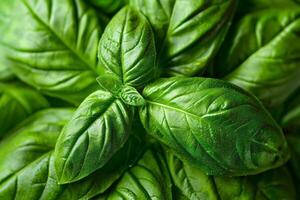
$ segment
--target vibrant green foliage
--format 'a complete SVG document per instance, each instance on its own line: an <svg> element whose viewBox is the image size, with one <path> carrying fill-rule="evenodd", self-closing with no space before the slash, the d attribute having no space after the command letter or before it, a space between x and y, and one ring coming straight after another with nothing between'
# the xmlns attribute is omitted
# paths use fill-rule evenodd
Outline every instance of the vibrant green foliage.
<svg viewBox="0 0 300 200"><path fill-rule="evenodd" d="M179 154L181 157L199 165L207 174L214 175L244 175L255 174L283 164L288 158L288 150L286 142L280 129L267 112L255 97L228 83L216 79L200 78L169 78L159 80L149 85L144 89L143 93L146 103L146 105L140 109L140 117L147 131L156 138Z"/></svg>
<svg viewBox="0 0 300 200"><path fill-rule="evenodd" d="M62 0L0 0L0 200L170 200L295 200L300 198L300 138L300 0Z"/></svg>
<svg viewBox="0 0 300 200"><path fill-rule="evenodd" d="M80 179L88 175L97 169L105 165L114 154L117 151L124 145L129 136L132 115L134 110L118 99L115 99L110 93L99 90L87 97L79 107L70 121L65 127L60 136L56 145L56 150L54 154L55 158L55 163L56 169L60 183L72 182Z"/></svg>

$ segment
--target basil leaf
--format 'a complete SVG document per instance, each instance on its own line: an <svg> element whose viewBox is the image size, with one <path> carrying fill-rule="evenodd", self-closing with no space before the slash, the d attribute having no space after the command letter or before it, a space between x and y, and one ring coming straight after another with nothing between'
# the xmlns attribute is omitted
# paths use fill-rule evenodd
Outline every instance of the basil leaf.
<svg viewBox="0 0 300 200"><path fill-rule="evenodd" d="M77 181L85 177L106 164L111 158L125 143L128 137L132 120L133 109L124 104L121 100L117 99L109 92L98 90L86 98L79 107L70 121L63 130L57 142L54 155L55 157L55 165L59 183L65 183Z"/></svg>
<svg viewBox="0 0 300 200"><path fill-rule="evenodd" d="M231 71L224 79L239 86L253 93L269 107L273 107L282 104L300 85L300 72L299 65L300 37L296 34L300 29L300 9L289 9L280 8L264 10L247 15L236 24L227 41L224 45L225 48L220 52L220 56L217 60L217 71L223 71L223 75Z"/></svg>
<svg viewBox="0 0 300 200"><path fill-rule="evenodd" d="M287 161L289 155L286 141L279 127L262 105L255 97L233 85L216 79L202 78L171 78L167 79L161 79L145 87L143 95L146 102L146 106L140 108L140 117L145 128L155 138L175 151L180 157L198 165L205 173L212 175L227 175L231 176L255 174L280 166Z"/></svg>
<svg viewBox="0 0 300 200"><path fill-rule="evenodd" d="M135 166L130 169L125 173L116 186L115 186L110 194L102 196L100 199L105 199L109 200L114 199L156 199L167 200L172 199L171 194L171 184L167 169L162 156L157 153L156 150L148 150L138 162Z"/></svg>
<svg viewBox="0 0 300 200"><path fill-rule="evenodd" d="M0 83L0 138L8 134L9 130L13 128L19 123L25 119L30 115L35 112L41 109L48 107L49 105L46 99L41 95L35 91L19 83Z"/></svg>
<svg viewBox="0 0 300 200"><path fill-rule="evenodd" d="M144 16L130 7L126 7L116 14L107 26L99 44L99 54L98 54L100 62L105 68L105 72L111 73L119 77L122 83L139 88L151 80L156 76L156 53L153 35L150 24Z"/></svg>
<svg viewBox="0 0 300 200"><path fill-rule="evenodd" d="M14 9L18 11L11 17L11 21L19 22L12 25L5 31L10 34L6 41L12 52L9 58L13 63L12 67L17 76L25 82L37 88L41 91L49 95L61 98L74 104L78 104L87 96L97 88L96 78L100 68L97 64L97 46L102 32L102 28L98 20L97 13L82 0L64 0L66 1L54 0L37 1L29 0L21 0Z"/></svg>
<svg viewBox="0 0 300 200"><path fill-rule="evenodd" d="M161 45L158 47L160 66L164 68L164 73L167 75L178 76L193 76L203 72L207 66L212 60L219 48L226 34L235 10L236 4L236 0L218 0L206 1L192 0L188 1L182 0L173 0L169 1L163 0L132 0L131 4L142 12L149 20L158 36L158 40L163 40L163 42L156 42Z"/></svg>
<svg viewBox="0 0 300 200"><path fill-rule="evenodd" d="M126 105L137 106L143 106L145 104L145 100L143 98L136 89L130 86L124 86L120 92L120 97L124 103L128 104Z"/></svg>
<svg viewBox="0 0 300 200"><path fill-rule="evenodd" d="M187 162L182 161L172 154L168 152L167 154L168 165L175 187L174 199L190 199L201 200L203 199L216 200L220 199L225 200L239 199L264 200L279 200L284 199L291 200L295 200L296 198L295 188L289 172L283 167L254 176L236 177L217 177L205 175L200 169Z"/></svg>

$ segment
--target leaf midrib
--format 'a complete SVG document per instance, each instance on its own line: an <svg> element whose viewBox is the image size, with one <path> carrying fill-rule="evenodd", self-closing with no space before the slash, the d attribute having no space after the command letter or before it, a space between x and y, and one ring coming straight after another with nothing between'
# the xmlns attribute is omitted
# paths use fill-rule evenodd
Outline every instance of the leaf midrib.
<svg viewBox="0 0 300 200"><path fill-rule="evenodd" d="M159 106L167 108L171 110L174 110L178 112L183 113L186 115L192 116L192 117L196 118L200 118L202 121L204 117L216 115L221 114L224 112L226 112L231 109L235 108L236 107L231 108L226 109L228 110L223 110L213 113L208 113L200 115L197 115L193 113L185 111L185 110L172 106L171 106L157 102L145 99L147 103L148 103ZM240 104L242 105L238 105L235 107L242 106L243 106L246 104Z"/></svg>

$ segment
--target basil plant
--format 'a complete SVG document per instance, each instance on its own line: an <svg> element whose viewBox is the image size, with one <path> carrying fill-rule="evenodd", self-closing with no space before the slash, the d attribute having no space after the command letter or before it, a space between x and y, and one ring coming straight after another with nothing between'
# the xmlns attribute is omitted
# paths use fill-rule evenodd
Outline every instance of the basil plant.
<svg viewBox="0 0 300 200"><path fill-rule="evenodd" d="M253 0L242 1L234 0L66 0L1 0L0 6L0 200L118 200L233 200L296 200L300 191L300 153L299 149L300 113L300 61L300 4L297 0L275 1Z"/></svg>

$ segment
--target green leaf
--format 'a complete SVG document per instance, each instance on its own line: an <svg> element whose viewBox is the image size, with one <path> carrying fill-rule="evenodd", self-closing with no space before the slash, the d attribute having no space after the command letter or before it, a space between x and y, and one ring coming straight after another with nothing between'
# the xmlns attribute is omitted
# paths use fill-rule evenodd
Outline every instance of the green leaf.
<svg viewBox="0 0 300 200"><path fill-rule="evenodd" d="M55 164L58 181L62 183L74 182L83 178L105 165L111 158L125 143L128 137L132 122L133 108L129 107L120 100L115 98L111 93L102 90L98 90L86 98L79 107L70 121L65 127L57 142L55 149Z"/></svg>
<svg viewBox="0 0 300 200"><path fill-rule="evenodd" d="M9 131L13 128L19 123L35 112L41 109L48 107L49 105L46 99L41 95L37 92L17 82L13 83L0 83L0 138L8 134Z"/></svg>
<svg viewBox="0 0 300 200"><path fill-rule="evenodd" d="M156 60L156 54L153 34L150 25L144 16L130 7L126 7L116 14L107 26L103 35L100 41L98 54L100 62L105 68L103 73L111 73L119 77L123 84L126 84L135 87L141 87L155 77L157 73Z"/></svg>
<svg viewBox="0 0 300 200"><path fill-rule="evenodd" d="M135 8L140 10L148 19L154 28L158 39L159 65L164 68L164 74L175 76L193 76L204 72L205 69L213 59L221 44L229 27L232 18L235 11L236 4L236 0L214 0L210 1L198 0L170 0L131 0L131 3Z"/></svg>
<svg viewBox="0 0 300 200"><path fill-rule="evenodd" d="M287 9L281 8L264 10L252 13L247 15L243 18L234 26L232 31L226 41L218 59L217 58L216 71L220 72L221 76L225 74L229 73L224 79L254 93L263 103L269 107L274 107L284 102L300 85L300 68L298 67L300 63L300 37L296 33L300 31L300 6L299 9Z"/></svg>
<svg viewBox="0 0 300 200"><path fill-rule="evenodd" d="M166 166L162 157L156 150L148 150L139 161L136 165L127 171L122 177L115 187L113 188L111 193L100 198L100 199L107 200L122 199L126 200L137 199L152 199L167 200L172 199L171 194L171 184L169 175Z"/></svg>
<svg viewBox="0 0 300 200"><path fill-rule="evenodd" d="M9 199L26 200L55 200L78 199L89 199L107 190L123 173L129 167L134 164L145 148L142 139L144 132L142 129L135 129L135 134L131 136L124 146L120 149L104 167L82 180L75 183L69 184L59 185L56 179L54 164L54 159L52 153L58 135L63 126L73 114L72 109L51 109L40 112L33 116L20 126L18 130L10 137L4 140L0 144L0 199L11 200Z"/></svg>
<svg viewBox="0 0 300 200"><path fill-rule="evenodd" d="M97 64L97 46L102 32L102 28L98 20L97 13L82 0L46 0L42 1L30 0L19 0L18 5L11 10L17 10L9 20L17 22L12 24L7 28L6 32L11 34L5 41L12 51L8 58L13 62L12 66L13 70L19 78L43 92L49 95L61 98L75 104L79 104L87 96L99 86L95 80L101 68Z"/></svg>
<svg viewBox="0 0 300 200"><path fill-rule="evenodd" d="M173 199L185 199L204 200L202 199L216 200L220 199L225 200L280 200L284 199L289 200L295 200L296 198L295 188L291 177L288 171L284 168L280 168L263 173L255 176L235 177L217 177L205 175L200 169L187 162L182 161L172 154L168 152L167 155L167 162L174 184L174 194Z"/></svg>
<svg viewBox="0 0 300 200"><path fill-rule="evenodd" d="M233 85L217 79L201 78L170 78L168 79L161 79L147 86L143 92L143 96L146 102L146 106L140 108L140 117L144 126L148 133L173 150L183 159L188 160L197 165L206 173L212 175L227 175L231 176L255 174L280 166L289 158L287 144L281 130L262 105L255 97Z"/></svg>

